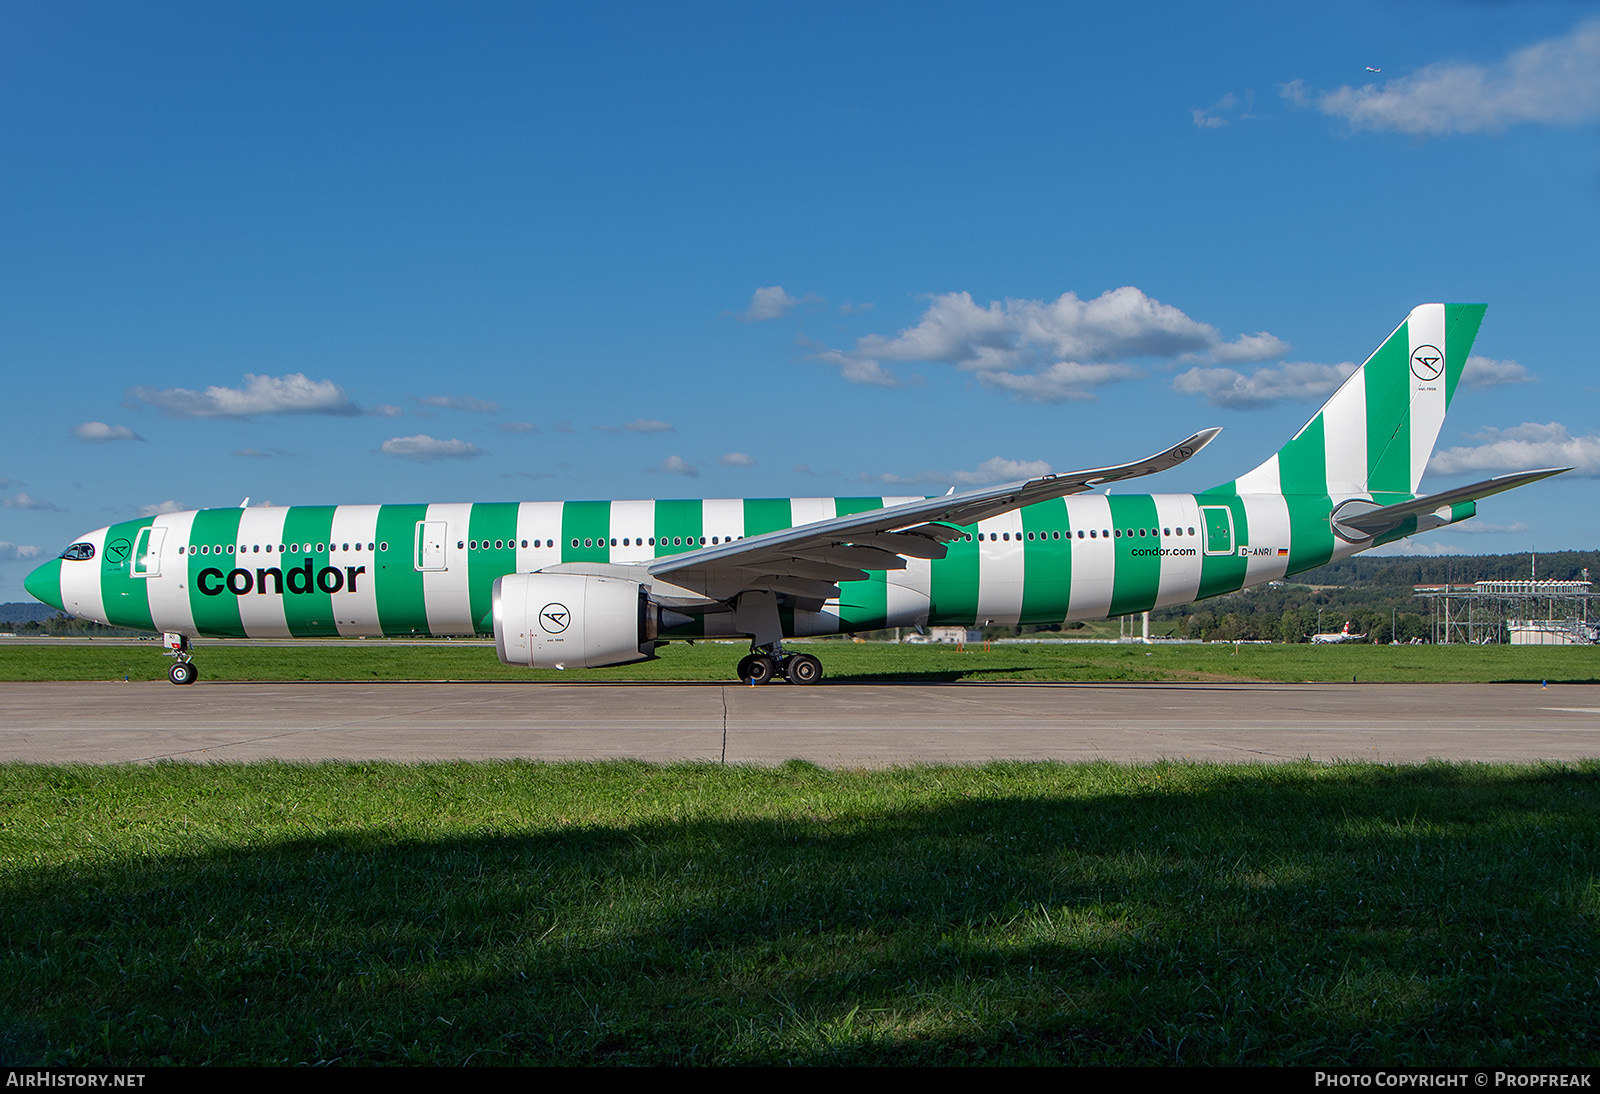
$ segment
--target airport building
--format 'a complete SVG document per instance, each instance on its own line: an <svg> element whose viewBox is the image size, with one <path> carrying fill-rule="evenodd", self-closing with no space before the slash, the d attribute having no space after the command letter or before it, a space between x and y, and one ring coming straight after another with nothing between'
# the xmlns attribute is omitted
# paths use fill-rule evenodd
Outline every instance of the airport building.
<svg viewBox="0 0 1600 1094"><path fill-rule="evenodd" d="M1440 644L1584 645L1600 644L1600 614L1594 603L1597 597L1585 571L1583 581L1505 580L1480 581L1469 584L1414 585L1414 593L1428 602L1433 642Z"/></svg>

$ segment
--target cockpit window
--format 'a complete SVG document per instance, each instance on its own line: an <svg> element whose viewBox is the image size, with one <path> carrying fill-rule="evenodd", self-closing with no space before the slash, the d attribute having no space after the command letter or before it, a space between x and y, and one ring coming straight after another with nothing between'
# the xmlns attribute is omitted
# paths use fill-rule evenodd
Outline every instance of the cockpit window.
<svg viewBox="0 0 1600 1094"><path fill-rule="evenodd" d="M86 542L80 542L72 545L65 549L59 557L64 560L75 561L91 560L95 554L95 549L93 544Z"/></svg>

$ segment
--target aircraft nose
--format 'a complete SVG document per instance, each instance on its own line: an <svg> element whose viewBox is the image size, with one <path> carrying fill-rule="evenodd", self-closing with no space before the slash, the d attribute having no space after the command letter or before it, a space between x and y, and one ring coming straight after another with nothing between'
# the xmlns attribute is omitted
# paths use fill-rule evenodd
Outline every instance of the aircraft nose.
<svg viewBox="0 0 1600 1094"><path fill-rule="evenodd" d="M23 585L27 593L36 599L59 610L64 610L61 592L60 572L61 560L58 558L50 560L32 571L24 580Z"/></svg>

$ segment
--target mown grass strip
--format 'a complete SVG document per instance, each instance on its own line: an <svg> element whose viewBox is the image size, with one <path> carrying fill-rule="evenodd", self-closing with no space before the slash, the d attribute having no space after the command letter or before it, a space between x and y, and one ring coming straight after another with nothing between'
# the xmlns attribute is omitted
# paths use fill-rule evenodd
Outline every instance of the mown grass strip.
<svg viewBox="0 0 1600 1094"><path fill-rule="evenodd" d="M0 766L0 1058L9 1064L290 1063L826 1063L1595 1064L1600 1061L1600 765L1265 766L1008 764L881 771L518 762L483 764Z"/></svg>
<svg viewBox="0 0 1600 1094"><path fill-rule="evenodd" d="M1294 682L1505 682L1600 683L1600 650L1594 647L1211 645L995 645L991 649L839 642L796 645L823 658L827 680L843 682L940 681L1106 682L1232 680ZM217 641L198 645L194 653L204 681L278 681L491 680L508 682L717 681L731 680L743 645L723 643L672 644L655 661L597 670L528 670L500 664L491 646L442 644L423 647L376 641L359 645L253 646ZM53 645L0 643L0 680L163 680L169 663L155 645Z"/></svg>

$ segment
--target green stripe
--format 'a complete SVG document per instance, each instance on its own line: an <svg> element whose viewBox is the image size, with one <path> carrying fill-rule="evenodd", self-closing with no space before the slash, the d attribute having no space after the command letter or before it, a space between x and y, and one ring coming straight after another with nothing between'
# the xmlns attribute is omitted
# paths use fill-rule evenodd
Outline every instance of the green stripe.
<svg viewBox="0 0 1600 1094"><path fill-rule="evenodd" d="M867 580L841 583L840 590L839 614L842 621L841 628L846 633L884 628L887 624L887 580L884 571L871 572Z"/></svg>
<svg viewBox="0 0 1600 1094"><path fill-rule="evenodd" d="M1158 524L1156 505L1153 498L1147 495L1118 495L1108 498L1115 536L1119 528L1123 538L1115 540L1115 564L1111 602L1108 615L1114 617L1150 609L1155 602L1160 580L1160 553L1146 553L1161 548L1160 536L1151 537L1148 532Z"/></svg>
<svg viewBox="0 0 1600 1094"><path fill-rule="evenodd" d="M293 506L286 513L282 536L285 552L278 561L283 573L284 589L283 602L288 629L294 637L316 637L336 634L331 594L322 592L316 585L315 575L330 563L328 547L335 510L334 506ZM295 592L290 590L308 585L307 591Z"/></svg>
<svg viewBox="0 0 1600 1094"><path fill-rule="evenodd" d="M492 590L494 580L515 570L518 504L514 503L476 503L471 506L469 519L468 580L471 617L478 631L484 633L492 632ZM476 550L471 547L474 540L477 544Z"/></svg>
<svg viewBox="0 0 1600 1094"><path fill-rule="evenodd" d="M1285 497L1290 521L1291 553L1286 573L1293 573L1323 565L1331 558L1335 542L1329 520L1332 503L1329 496L1291 495Z"/></svg>
<svg viewBox="0 0 1600 1094"><path fill-rule="evenodd" d="M1213 555L1201 554L1201 572L1197 600L1242 588L1247 568L1247 560L1237 554L1238 545L1249 543L1248 530L1244 502L1235 492L1213 491L1194 496L1198 506L1227 506L1233 515L1233 536L1230 555ZM1327 511L1325 493L1322 500L1324 519ZM1320 415L1317 421L1320 434ZM1201 528L1203 537L1206 530Z"/></svg>
<svg viewBox="0 0 1600 1094"><path fill-rule="evenodd" d="M1486 305L1446 305L1445 312L1446 348L1446 381L1445 403L1447 410L1463 370L1466 359L1474 342L1486 310Z"/></svg>
<svg viewBox="0 0 1600 1094"><path fill-rule="evenodd" d="M375 527L375 534L381 549L372 563L374 571L373 579L380 626L384 635L403 635L427 632L427 625L422 573L417 568L417 523L426 519L427 505L385 505L380 508Z"/></svg>
<svg viewBox="0 0 1600 1094"><path fill-rule="evenodd" d="M139 530L153 526L154 518L144 519L116 524L107 529L105 543L109 545L118 540L125 540L129 548L123 554L123 561L113 563L109 557L110 552L103 551L100 577L105 619L109 624L148 630L155 629L149 606L147 579L131 577L132 549L137 543Z"/></svg>
<svg viewBox="0 0 1600 1094"><path fill-rule="evenodd" d="M204 635L218 637L244 637L246 633L241 621L238 597L229 591L215 573L206 575L203 587L219 591L211 596L202 591L201 574L207 570L220 571L223 578L238 565L231 550L238 543L238 528L244 512L242 508L200 510L195 514L190 533L190 543L209 546L210 553L195 554L191 551L187 558L187 571L190 603L197 632Z"/></svg>
<svg viewBox="0 0 1600 1094"><path fill-rule="evenodd" d="M980 547L975 539L962 538L948 544L948 553L944 559L933 561L930 568L930 624L974 626L977 618L980 568L979 555ZM963 527L962 531L975 537L976 525Z"/></svg>
<svg viewBox="0 0 1600 1094"><path fill-rule="evenodd" d="M1406 518L1396 527L1375 537L1369 546L1378 546L1401 539L1416 533L1417 529L1417 518L1413 516Z"/></svg>
<svg viewBox="0 0 1600 1094"><path fill-rule="evenodd" d="M1070 528L1065 498L1025 507L1020 512L1025 535L1031 532L1043 538L1024 542L1024 583L1020 623L1060 623L1067 614L1071 580L1071 555ZM1063 539L1052 538L1059 532Z"/></svg>
<svg viewBox="0 0 1600 1094"><path fill-rule="evenodd" d="M609 562L610 501L567 501L562 505L562 536L560 544L562 562L596 561Z"/></svg>
<svg viewBox="0 0 1600 1094"><path fill-rule="evenodd" d="M887 623L887 583L885 573L873 572L868 580L843 583L840 587L840 616L844 622L843 629L850 632L883 628ZM835 512L840 517L883 508L883 497L835 498Z"/></svg>
<svg viewBox="0 0 1600 1094"><path fill-rule="evenodd" d="M654 528L657 543L655 549L656 558L699 548L698 539L704 535L703 500L682 500L656 501Z"/></svg>
<svg viewBox="0 0 1600 1094"><path fill-rule="evenodd" d="M1328 493L1326 466L1325 431L1323 415L1319 413L1302 431L1299 435L1287 443L1279 452L1280 492L1285 493L1305 493L1321 495Z"/></svg>
<svg viewBox="0 0 1600 1094"><path fill-rule="evenodd" d="M1412 385L1408 323L1402 325L1389 340L1374 353L1364 367L1367 470L1367 490L1407 492L1411 486L1410 449L1410 401Z"/></svg>
<svg viewBox="0 0 1600 1094"><path fill-rule="evenodd" d="M743 504L744 508L744 535L748 537L793 527L792 507L789 498L778 499L746 499Z"/></svg>

